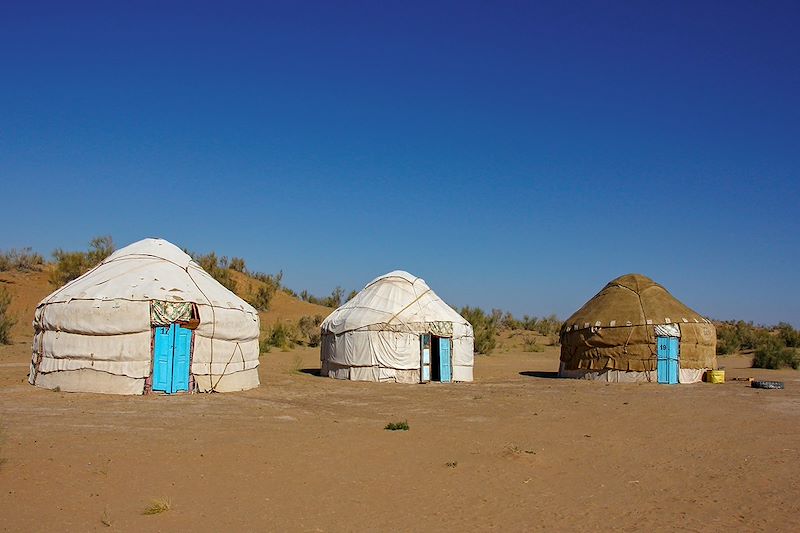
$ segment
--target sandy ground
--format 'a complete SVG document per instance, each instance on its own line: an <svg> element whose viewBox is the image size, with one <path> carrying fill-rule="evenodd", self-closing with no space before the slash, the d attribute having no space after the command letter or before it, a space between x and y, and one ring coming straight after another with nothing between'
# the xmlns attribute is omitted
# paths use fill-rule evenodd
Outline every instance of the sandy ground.
<svg viewBox="0 0 800 533"><path fill-rule="evenodd" d="M0 528L11 531L166 530L234 531L493 530L503 531L558 530L797 530L800 525L800 372L748 370L746 358L725 358L728 375L781 379L787 383L784 391L760 391L736 382L682 386L611 384L554 379L558 351L550 346L542 353L512 352L477 358L474 384L412 385L341 382L315 376L319 353L312 349L267 353L261 360L261 388L236 394L123 397L53 392L29 386L25 381L29 349L24 341L0 350ZM152 516L142 514L154 499L168 499L171 510ZM387 422L408 420L409 432L384 431Z"/></svg>

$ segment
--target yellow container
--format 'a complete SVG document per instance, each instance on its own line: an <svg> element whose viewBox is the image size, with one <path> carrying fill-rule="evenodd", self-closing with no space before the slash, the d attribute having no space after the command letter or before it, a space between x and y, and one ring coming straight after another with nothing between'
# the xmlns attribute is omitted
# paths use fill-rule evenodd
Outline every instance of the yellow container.
<svg viewBox="0 0 800 533"><path fill-rule="evenodd" d="M708 383L720 384L725 382L725 370L709 370L706 375Z"/></svg>

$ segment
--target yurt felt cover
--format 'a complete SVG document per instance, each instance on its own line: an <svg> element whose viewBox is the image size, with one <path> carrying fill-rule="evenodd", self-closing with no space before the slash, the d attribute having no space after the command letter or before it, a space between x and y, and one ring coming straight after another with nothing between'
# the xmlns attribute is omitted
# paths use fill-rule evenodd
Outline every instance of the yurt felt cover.
<svg viewBox="0 0 800 533"><path fill-rule="evenodd" d="M682 368L716 368L716 333L712 323L676 299L663 287L645 276L638 274L628 274L612 281L575 313L566 320L561 330L561 360L568 370L585 369L594 370L611 369L629 371L651 371L657 368L657 352L654 326L662 324L677 324L680 329L680 364Z"/></svg>
<svg viewBox="0 0 800 533"><path fill-rule="evenodd" d="M30 382L36 384L36 374L69 371L97 371L142 382L150 375L152 360L151 336L152 332L151 302L193 303L197 306L199 325L194 332L191 374L205 377L200 388L215 389L222 377L244 371L254 371L246 380L227 378L228 383L238 389L257 385L259 318L255 309L219 283L176 246L162 239L144 239L116 251L93 269L52 293L38 304L34 319L35 334ZM128 385L131 391L140 385Z"/></svg>
<svg viewBox="0 0 800 533"><path fill-rule="evenodd" d="M472 366L474 361L474 337L472 327L469 322L442 300L423 280L404 271L394 271L375 279L349 301L337 309L321 323L323 337L335 336L340 341L334 342L331 338L323 339L322 359L346 366L377 366L399 369L411 369L420 367L418 334L425 333L453 338L453 364L457 366ZM361 338L346 334L361 334L367 332L372 333Z"/></svg>

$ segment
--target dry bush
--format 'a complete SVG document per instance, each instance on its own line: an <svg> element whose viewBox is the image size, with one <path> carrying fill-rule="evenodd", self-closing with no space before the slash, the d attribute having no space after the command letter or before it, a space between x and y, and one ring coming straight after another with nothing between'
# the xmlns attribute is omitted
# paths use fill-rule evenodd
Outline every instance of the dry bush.
<svg viewBox="0 0 800 533"><path fill-rule="evenodd" d="M10 335L11 329L16 322L14 318L9 315L8 310L12 300L11 295L5 287L0 286L0 344L11 344L11 339Z"/></svg>
<svg viewBox="0 0 800 533"><path fill-rule="evenodd" d="M55 261L55 267L50 276L50 283L56 287L60 287L82 275L94 267L108 257L115 249L111 236L100 236L91 240L89 244L89 250L85 252L76 251L72 252L56 249L52 254Z"/></svg>
<svg viewBox="0 0 800 533"><path fill-rule="evenodd" d="M16 249L11 249L4 252L0 252L0 271L9 271L13 270L22 271L40 271L44 263L42 255L32 251L32 248L27 247L20 250Z"/></svg>

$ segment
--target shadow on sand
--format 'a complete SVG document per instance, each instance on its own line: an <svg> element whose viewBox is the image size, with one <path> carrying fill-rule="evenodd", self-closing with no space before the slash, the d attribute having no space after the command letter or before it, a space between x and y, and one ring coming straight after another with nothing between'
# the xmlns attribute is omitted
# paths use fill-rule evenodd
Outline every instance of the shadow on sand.
<svg viewBox="0 0 800 533"><path fill-rule="evenodd" d="M302 373L307 374L315 376L320 377L320 369L318 368L304 368L299 370Z"/></svg>
<svg viewBox="0 0 800 533"><path fill-rule="evenodd" d="M520 375L539 378L560 379L557 371L523 371L519 373Z"/></svg>

